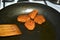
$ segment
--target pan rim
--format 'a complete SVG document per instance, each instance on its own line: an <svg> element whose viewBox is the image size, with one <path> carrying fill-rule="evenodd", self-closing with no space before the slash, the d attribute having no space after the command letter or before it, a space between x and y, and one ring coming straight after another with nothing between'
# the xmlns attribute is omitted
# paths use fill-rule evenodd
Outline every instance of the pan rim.
<svg viewBox="0 0 60 40"><path fill-rule="evenodd" d="M39 3L32 2L24 1L22 2L14 3L14 4L7 6L4 8L0 10L1 11L8 7L18 4L27 4L25 3L30 4L37 4L42 5L46 7L48 7L54 10L59 13L60 13L60 12L59 12L55 9L50 6Z"/></svg>

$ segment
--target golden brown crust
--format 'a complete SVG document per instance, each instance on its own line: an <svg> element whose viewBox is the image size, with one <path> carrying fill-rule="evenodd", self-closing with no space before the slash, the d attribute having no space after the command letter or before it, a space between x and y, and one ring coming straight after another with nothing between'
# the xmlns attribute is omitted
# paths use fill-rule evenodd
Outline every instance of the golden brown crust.
<svg viewBox="0 0 60 40"><path fill-rule="evenodd" d="M30 18L28 15L21 15L17 17L17 20L20 22L25 22L31 19Z"/></svg>
<svg viewBox="0 0 60 40"><path fill-rule="evenodd" d="M25 24L24 24L27 29L30 30L34 30L35 26L35 24L33 20L28 20L30 21L25 22Z"/></svg>
<svg viewBox="0 0 60 40"><path fill-rule="evenodd" d="M34 19L37 14L38 14L38 10L34 10L30 13L29 14L30 18Z"/></svg>
<svg viewBox="0 0 60 40"><path fill-rule="evenodd" d="M17 26L18 25L12 24L0 24L0 36L5 37L6 36L10 36L19 35L23 34L21 32Z"/></svg>
<svg viewBox="0 0 60 40"><path fill-rule="evenodd" d="M41 24L45 22L46 21L43 15L37 15L34 20L36 23Z"/></svg>

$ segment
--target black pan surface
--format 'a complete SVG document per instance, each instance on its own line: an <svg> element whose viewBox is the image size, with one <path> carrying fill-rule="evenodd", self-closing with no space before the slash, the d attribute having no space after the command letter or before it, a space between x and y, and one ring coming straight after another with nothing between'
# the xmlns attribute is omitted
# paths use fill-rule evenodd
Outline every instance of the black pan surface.
<svg viewBox="0 0 60 40"><path fill-rule="evenodd" d="M17 3L13 5L9 6L5 8L0 11L0 24L16 24L18 26L22 33L22 35L15 36L5 37L0 37L0 40L60 40L60 13L55 10L52 8L48 6L36 3L30 3L32 2L26 3L28 2L24 3ZM27 8L29 10L36 9L40 12L37 13L40 14L44 15L45 19L46 17L46 22L41 25L36 24L36 26L34 30L32 31L27 30L24 26L23 24L25 23L19 23L17 20L17 16L23 14L28 14L29 12L28 10L26 13Z"/></svg>

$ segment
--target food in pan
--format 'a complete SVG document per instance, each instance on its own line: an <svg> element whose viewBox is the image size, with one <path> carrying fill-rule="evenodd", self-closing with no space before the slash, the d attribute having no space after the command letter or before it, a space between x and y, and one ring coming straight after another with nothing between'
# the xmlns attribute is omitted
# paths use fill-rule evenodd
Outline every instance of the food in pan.
<svg viewBox="0 0 60 40"><path fill-rule="evenodd" d="M35 26L35 22L32 20L28 20L28 21L24 23L26 24L24 24L27 29L30 30L34 30Z"/></svg>
<svg viewBox="0 0 60 40"><path fill-rule="evenodd" d="M19 15L17 18L18 21L21 22L27 22L25 21L30 20L30 17L28 15Z"/></svg>
<svg viewBox="0 0 60 40"><path fill-rule="evenodd" d="M21 32L17 26L18 25L12 24L0 24L0 36L5 37L6 36L10 36L19 35L23 34Z"/></svg>
<svg viewBox="0 0 60 40"><path fill-rule="evenodd" d="M34 30L35 26L35 23L40 24L44 23L46 21L43 15L36 15L38 14L38 10L33 10L33 11L26 15L22 15L18 16L17 20L20 22L25 22L25 24L24 24L27 29L30 30Z"/></svg>
<svg viewBox="0 0 60 40"><path fill-rule="evenodd" d="M33 19L35 18L38 13L38 10L33 10L33 11L29 13L30 18Z"/></svg>
<svg viewBox="0 0 60 40"><path fill-rule="evenodd" d="M37 15L34 20L36 23L41 24L45 22L46 21L43 15Z"/></svg>

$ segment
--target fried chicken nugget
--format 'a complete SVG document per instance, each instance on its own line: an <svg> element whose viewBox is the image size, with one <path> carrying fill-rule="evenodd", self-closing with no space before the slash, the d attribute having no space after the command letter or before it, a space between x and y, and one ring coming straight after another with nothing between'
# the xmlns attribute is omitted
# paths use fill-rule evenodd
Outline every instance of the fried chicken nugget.
<svg viewBox="0 0 60 40"><path fill-rule="evenodd" d="M28 21L24 23L26 24L24 24L27 29L30 30L34 30L35 26L35 24L33 20L28 20Z"/></svg>
<svg viewBox="0 0 60 40"><path fill-rule="evenodd" d="M34 10L30 13L29 14L30 18L33 19L34 19L37 14L38 14L38 10Z"/></svg>
<svg viewBox="0 0 60 40"><path fill-rule="evenodd" d="M30 18L28 15L21 15L17 17L17 20L20 22L25 22L31 19Z"/></svg>
<svg viewBox="0 0 60 40"><path fill-rule="evenodd" d="M34 20L34 22L39 23L37 24L41 24L45 22L46 21L43 15L37 15Z"/></svg>
<svg viewBox="0 0 60 40"><path fill-rule="evenodd" d="M4 37L9 36L19 35L23 34L21 32L17 26L18 25L12 24L1 24L0 27L0 36Z"/></svg>

